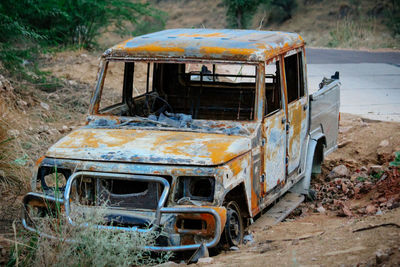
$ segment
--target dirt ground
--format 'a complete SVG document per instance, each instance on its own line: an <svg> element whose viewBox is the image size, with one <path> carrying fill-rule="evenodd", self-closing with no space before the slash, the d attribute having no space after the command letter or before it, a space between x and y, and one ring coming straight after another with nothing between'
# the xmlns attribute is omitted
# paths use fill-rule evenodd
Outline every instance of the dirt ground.
<svg viewBox="0 0 400 267"><path fill-rule="evenodd" d="M313 189L317 191L317 199L312 202L308 201L302 204L283 222L271 227L262 228L250 226L248 231L253 238L253 242L244 245L235 251L224 252L212 258L210 265L215 266L400 266L400 177L397 171L387 167L388 161L393 160L394 152L400 150L400 124L368 120L348 114L341 114L340 130L338 143L340 148L326 158L323 168L323 173L313 181ZM334 181L337 185L338 179L355 183L361 187L361 192L351 194L351 189L344 194L345 188L340 187L331 195L327 192L318 191L318 188L328 185ZM395 176L386 177L382 174L379 181L358 181L364 174L366 170L380 169L393 172ZM341 164L348 169L347 178L334 178L333 169ZM387 202L391 198L396 204L387 209ZM341 204L348 208L349 213L344 215ZM201 266L207 264L197 263ZM329 203L329 198L334 200Z"/></svg>
<svg viewBox="0 0 400 267"><path fill-rule="evenodd" d="M394 160L394 151L400 151L400 123L374 121L347 114L341 114L339 140L339 149L326 158L323 168L323 173L314 180L312 185L316 193L316 201L303 203L286 221L267 229L248 229L255 241L242 246L236 251L223 252L212 258L210 265L221 266L274 266L281 265L356 266L400 266L400 177L395 168L389 166L389 162ZM0 175L3 180L0 184L0 265L4 264L7 260L14 235L12 224L15 220L18 232L21 197L29 190L29 180L34 162L56 140L84 122L84 117L97 71L98 57L84 52L66 52L54 57L48 57L43 64L44 68L60 79L62 86L56 94L51 91L36 91L27 85L25 91L11 90L3 84L0 89L0 140L14 139L2 145L1 149L7 152L5 158L0 158ZM376 228L355 232L354 230L381 224L390 224ZM11 179L4 182L5 176L19 177L20 183ZM65 62L64 67L58 67L61 62ZM5 161L13 164L4 165Z"/></svg>

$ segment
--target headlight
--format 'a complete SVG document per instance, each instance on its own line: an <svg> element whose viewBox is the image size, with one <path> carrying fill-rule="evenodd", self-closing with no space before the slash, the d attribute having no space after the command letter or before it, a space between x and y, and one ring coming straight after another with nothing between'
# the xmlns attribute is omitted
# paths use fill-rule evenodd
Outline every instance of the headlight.
<svg viewBox="0 0 400 267"><path fill-rule="evenodd" d="M66 183L68 179L71 174L71 170L68 169L58 168L54 166L41 166L38 171L38 175L37 177L40 182L41 186L44 191L52 190L53 191L57 189L58 190L63 191L65 188Z"/></svg>
<svg viewBox="0 0 400 267"><path fill-rule="evenodd" d="M187 198L193 200L213 202L214 198L215 181L215 177L210 177L188 176L178 177L177 187L174 200L177 201L183 198Z"/></svg>

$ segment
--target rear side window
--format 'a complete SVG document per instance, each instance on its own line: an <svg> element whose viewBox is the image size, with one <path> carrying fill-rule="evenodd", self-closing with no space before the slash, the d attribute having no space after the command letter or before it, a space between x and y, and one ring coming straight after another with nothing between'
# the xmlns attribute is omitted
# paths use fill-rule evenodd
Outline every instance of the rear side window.
<svg viewBox="0 0 400 267"><path fill-rule="evenodd" d="M266 74L265 79L265 91L266 89L265 96L266 98L264 115L270 115L274 113L282 108L281 95L280 69L280 63L281 62L277 61L266 66L265 69Z"/></svg>
<svg viewBox="0 0 400 267"><path fill-rule="evenodd" d="M288 97L288 103L292 102L304 96L304 80L303 71L302 54L300 51L299 53L289 56L284 59L285 65L285 72Z"/></svg>

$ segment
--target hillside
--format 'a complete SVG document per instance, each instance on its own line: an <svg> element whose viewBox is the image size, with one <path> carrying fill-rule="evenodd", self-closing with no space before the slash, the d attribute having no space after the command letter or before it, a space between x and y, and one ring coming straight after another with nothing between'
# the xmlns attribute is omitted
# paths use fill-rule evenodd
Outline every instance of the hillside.
<svg viewBox="0 0 400 267"><path fill-rule="evenodd" d="M302 34L309 46L322 47L355 48L374 49L385 48L400 49L400 36L395 37L388 25L387 15L391 8L389 2L385 0L374 1L370 0L359 1L323 0L297 0L298 7L294 12L292 18L280 24L271 21L273 10L261 5L253 19L252 27L256 29L260 27L265 30L277 30L298 32ZM224 28L228 27L226 20L226 8L222 0L206 0L201 2L194 0L151 0L155 7L167 13L168 17L166 28L176 28L180 27L189 28L195 27L218 28Z"/></svg>

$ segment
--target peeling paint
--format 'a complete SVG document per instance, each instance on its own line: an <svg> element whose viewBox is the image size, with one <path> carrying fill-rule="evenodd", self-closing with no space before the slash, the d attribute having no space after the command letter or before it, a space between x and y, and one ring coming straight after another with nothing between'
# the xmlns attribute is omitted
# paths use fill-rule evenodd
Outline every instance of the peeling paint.
<svg viewBox="0 0 400 267"><path fill-rule="evenodd" d="M235 200L240 201L241 213L252 218L287 191L294 184L304 177L292 172L298 167L308 151L309 126L308 93L302 98L288 105L284 66L280 64L282 105L281 109L264 118L265 102L265 63L283 59L285 53L295 53L300 49L304 49L304 42L300 35L292 33L245 30L179 29L173 29L132 38L107 50L103 55L98 74L98 81L91 102L86 125L64 137L51 147L44 156L37 161L31 185L34 192L43 181L44 174L55 167L72 172L70 183L84 172L90 171L87 183L100 184L101 177L117 177L125 175L128 182L143 181L157 180L165 189L152 186L154 193L164 190L161 197L155 193L146 199L164 199L157 204L167 213L161 214L156 208L118 207L121 213L157 221L169 235L167 244L177 246L200 244L212 240L218 242L214 235L224 231L228 210L223 206L229 193L237 192ZM176 63L192 62L212 63L225 62L239 64L247 63L257 67L254 110L254 118L248 121L206 120L190 120L190 125L186 124L182 127L160 124L157 120L146 124L134 117L99 114L99 103L109 60L163 62ZM43 207L38 197L29 202L32 206ZM337 129L332 128L329 134L337 138ZM187 225L178 225L180 220L189 220ZM199 185L192 182L204 180L208 183ZM51 192L45 191L46 196L51 196ZM71 202L65 201L65 208ZM331 98L339 95L334 93Z"/></svg>
<svg viewBox="0 0 400 267"><path fill-rule="evenodd" d="M238 30L188 29L171 29L163 31L133 38L125 41L113 47L104 54L104 57L134 57L177 58L239 60L248 61L264 61L277 54L280 54L293 48L304 45L304 42L300 35L293 33L287 33L266 31L246 30Z"/></svg>

